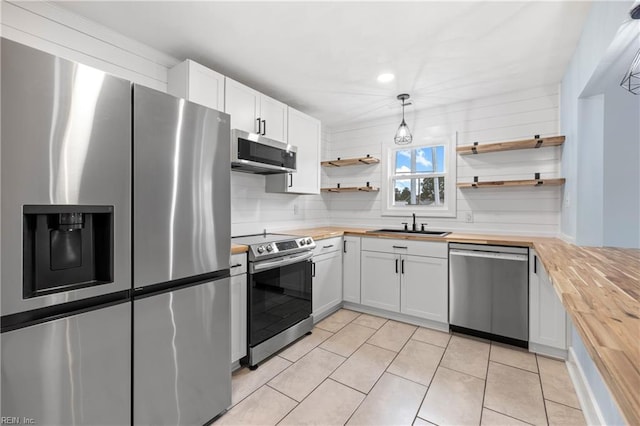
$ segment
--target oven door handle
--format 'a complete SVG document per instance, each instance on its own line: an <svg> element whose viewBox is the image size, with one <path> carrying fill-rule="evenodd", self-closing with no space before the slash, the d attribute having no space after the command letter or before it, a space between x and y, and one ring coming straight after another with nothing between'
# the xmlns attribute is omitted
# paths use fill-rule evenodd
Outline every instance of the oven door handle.
<svg viewBox="0 0 640 426"><path fill-rule="evenodd" d="M314 256L312 251L309 251L302 254L287 256L287 257L275 260L269 261L257 262L252 264L250 270L251 273L275 268L288 265L309 259Z"/></svg>

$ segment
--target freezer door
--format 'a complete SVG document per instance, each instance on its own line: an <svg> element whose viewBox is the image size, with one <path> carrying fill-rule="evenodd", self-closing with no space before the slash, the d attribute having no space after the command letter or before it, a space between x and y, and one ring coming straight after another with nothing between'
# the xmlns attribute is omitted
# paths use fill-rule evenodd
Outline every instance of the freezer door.
<svg viewBox="0 0 640 426"><path fill-rule="evenodd" d="M231 405L230 312L230 282L228 277L219 280L134 300L134 390L133 409L135 425L203 425Z"/></svg>
<svg viewBox="0 0 640 426"><path fill-rule="evenodd" d="M230 144L229 115L134 84L134 288L179 279L229 268L230 238Z"/></svg>
<svg viewBox="0 0 640 426"><path fill-rule="evenodd" d="M2 358L2 416L32 418L37 425L125 425L130 423L131 333L131 302L120 304L8 332L1 334Z"/></svg>
<svg viewBox="0 0 640 426"><path fill-rule="evenodd" d="M2 258L1 283L2 315L6 315L129 289L131 285L131 83L90 67L62 59L3 38L1 44L2 67L1 78L1 220L0 239ZM113 206L113 282L82 288L68 292L23 299L23 205L71 205Z"/></svg>

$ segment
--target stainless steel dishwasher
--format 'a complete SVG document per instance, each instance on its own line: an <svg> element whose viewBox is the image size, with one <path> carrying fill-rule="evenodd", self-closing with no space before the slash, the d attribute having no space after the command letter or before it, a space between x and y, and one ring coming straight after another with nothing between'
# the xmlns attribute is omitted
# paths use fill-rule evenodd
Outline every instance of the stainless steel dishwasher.
<svg viewBox="0 0 640 426"><path fill-rule="evenodd" d="M451 243L449 246L450 266L449 322L452 330L500 341L528 348L528 248Z"/></svg>

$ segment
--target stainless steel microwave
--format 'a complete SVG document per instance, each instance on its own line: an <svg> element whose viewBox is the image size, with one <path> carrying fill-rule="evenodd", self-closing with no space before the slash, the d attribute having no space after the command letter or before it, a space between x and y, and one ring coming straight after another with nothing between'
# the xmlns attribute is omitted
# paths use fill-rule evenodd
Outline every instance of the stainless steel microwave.
<svg viewBox="0 0 640 426"><path fill-rule="evenodd" d="M260 174L270 174L289 173L296 172L297 148L288 144L263 137L257 134L235 129L231 131L231 164L232 170L249 173Z"/></svg>

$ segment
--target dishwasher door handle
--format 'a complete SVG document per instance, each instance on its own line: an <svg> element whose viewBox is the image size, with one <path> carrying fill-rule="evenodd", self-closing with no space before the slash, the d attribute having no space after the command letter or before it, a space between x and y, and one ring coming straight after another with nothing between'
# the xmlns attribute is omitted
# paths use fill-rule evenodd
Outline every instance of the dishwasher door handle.
<svg viewBox="0 0 640 426"><path fill-rule="evenodd" d="M494 259L504 260L523 261L528 261L528 256L524 254L499 253L491 252L487 252L473 251L454 249L450 249L449 254L452 255L459 256L474 257Z"/></svg>

